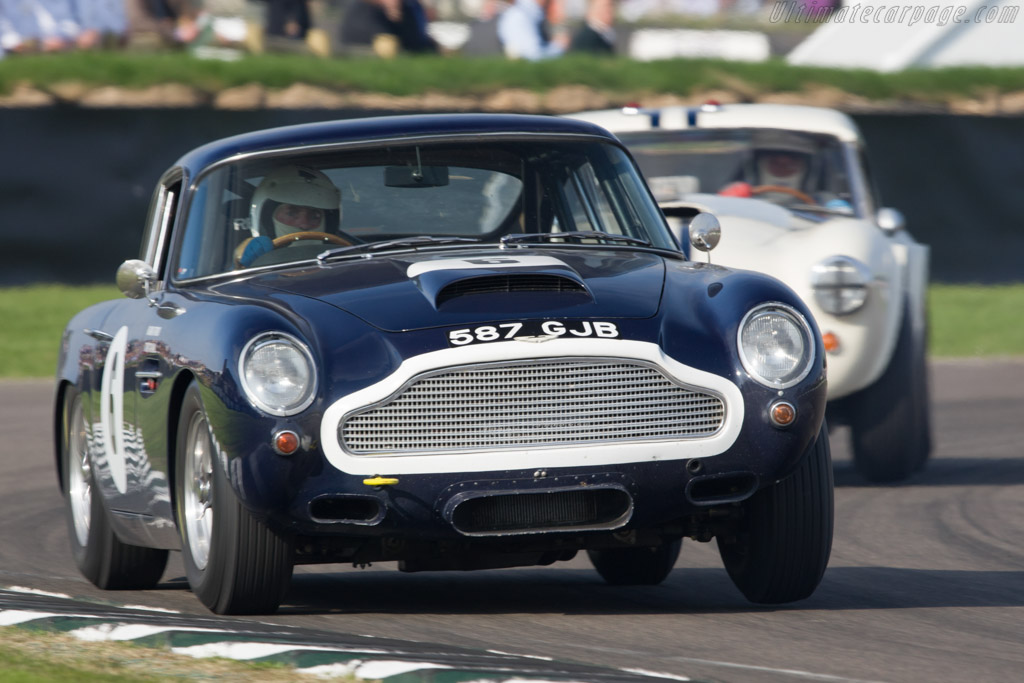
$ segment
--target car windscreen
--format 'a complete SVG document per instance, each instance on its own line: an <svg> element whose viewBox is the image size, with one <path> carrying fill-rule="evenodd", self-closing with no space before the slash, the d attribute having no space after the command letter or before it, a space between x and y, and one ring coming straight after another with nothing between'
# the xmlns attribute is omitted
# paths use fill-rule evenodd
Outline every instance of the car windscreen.
<svg viewBox="0 0 1024 683"><path fill-rule="evenodd" d="M854 215L856 205L846 155L840 141L831 136L787 130L761 129L696 129L679 131L666 130L620 133L619 137L633 154L658 201L679 200L692 193L703 193L755 197L785 206L817 206Z"/></svg>
<svg viewBox="0 0 1024 683"><path fill-rule="evenodd" d="M495 244L508 235L567 233L601 233L664 249L676 249L662 217L633 162L621 148L607 142L577 138L495 140L476 138L466 142L394 143L329 152L282 154L221 165L200 177L188 202L183 234L177 242L176 279L190 279L261 266L307 261L329 249L409 239L447 238ZM599 237L575 242L604 243Z"/></svg>

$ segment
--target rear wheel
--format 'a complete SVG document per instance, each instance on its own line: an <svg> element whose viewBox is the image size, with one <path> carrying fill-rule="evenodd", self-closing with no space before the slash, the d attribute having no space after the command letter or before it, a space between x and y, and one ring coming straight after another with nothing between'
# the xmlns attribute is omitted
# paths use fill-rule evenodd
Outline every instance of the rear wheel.
<svg viewBox="0 0 1024 683"><path fill-rule="evenodd" d="M867 480L874 482L889 482L905 479L925 465L931 452L930 415L925 344L915 342L910 321L909 310L905 310L898 341L886 370L874 384L846 400L849 418L855 467Z"/></svg>
<svg viewBox="0 0 1024 683"><path fill-rule="evenodd" d="M218 459L198 385L194 381L185 393L178 427L175 498L178 526L182 539L182 556L191 589L205 606L218 614L267 614L277 610L288 588L293 568L292 547L289 539L272 531L250 513L238 500Z"/></svg>
<svg viewBox="0 0 1024 683"><path fill-rule="evenodd" d="M827 428L823 424L821 431L795 471L773 486L760 490L743 504L743 517L735 533L718 536L717 541L721 557L730 577L739 590L752 602L767 604L787 603L809 597L819 585L830 556L833 532L834 486Z"/></svg>
<svg viewBox="0 0 1024 683"><path fill-rule="evenodd" d="M679 555L682 541L678 539L658 546L648 547L597 550L588 550L588 555L593 565L599 574L609 585L653 585L660 584L672 570Z"/></svg>
<svg viewBox="0 0 1024 683"><path fill-rule="evenodd" d="M99 491L95 483L81 395L74 387L69 387L65 395L64 405L62 450L63 492L66 505L66 516L71 549L76 564L83 575L97 587L110 590L129 589L150 589L157 585L166 567L168 551L126 544L118 539L111 526Z"/></svg>

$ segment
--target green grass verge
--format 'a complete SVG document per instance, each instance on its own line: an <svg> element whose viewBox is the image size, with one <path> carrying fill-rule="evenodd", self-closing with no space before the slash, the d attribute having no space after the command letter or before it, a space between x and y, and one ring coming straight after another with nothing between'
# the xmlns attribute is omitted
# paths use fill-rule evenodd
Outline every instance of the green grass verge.
<svg viewBox="0 0 1024 683"><path fill-rule="evenodd" d="M481 95L505 88L522 88L542 92L559 85L574 84L620 94L624 101L649 93L688 94L714 88L736 88L754 93L798 91L813 85L828 85L870 99L940 100L952 96L976 97L988 93L1024 90L1024 68L995 68L973 67L909 70L889 75L863 70L792 66L777 58L760 63L729 62L718 60L676 59L651 62L572 55L537 63L491 58L466 58L458 56L411 56L388 60L364 58L320 58L302 55L268 54L246 56L236 61L202 60L184 53L87 52L67 54L17 56L0 61L0 94L6 94L20 81L43 89L61 82L74 81L93 86L108 85L136 88L165 83L181 83L211 93L252 82L279 89L298 82L341 90L406 95L439 92L454 95Z"/></svg>
<svg viewBox="0 0 1024 683"><path fill-rule="evenodd" d="M992 286L966 286L933 284L929 290L931 347L933 356L964 357L1024 356L1024 284Z"/></svg>
<svg viewBox="0 0 1024 683"><path fill-rule="evenodd" d="M1024 297L1024 284L998 286L936 285L930 287L931 353L933 357L979 357L1024 356ZM74 287L55 285L38 285L29 287L0 289L0 319L5 323L0 335L0 378L21 378L50 377L54 375L62 330L73 315L88 305L121 296L115 286Z"/></svg>
<svg viewBox="0 0 1024 683"><path fill-rule="evenodd" d="M0 321L4 321L0 333L0 377L11 378L52 377L55 373L62 331L73 315L88 306L101 301L121 297L120 291L113 285L75 287L58 285L38 285L28 287L0 288Z"/></svg>
<svg viewBox="0 0 1024 683"><path fill-rule="evenodd" d="M87 642L70 635L28 628L0 627L0 683L156 683L169 680L242 681L249 683L278 683L297 680L299 676L289 667L276 663L244 662L215 658L196 658L164 649L117 642ZM333 679L353 683L356 678L347 676Z"/></svg>

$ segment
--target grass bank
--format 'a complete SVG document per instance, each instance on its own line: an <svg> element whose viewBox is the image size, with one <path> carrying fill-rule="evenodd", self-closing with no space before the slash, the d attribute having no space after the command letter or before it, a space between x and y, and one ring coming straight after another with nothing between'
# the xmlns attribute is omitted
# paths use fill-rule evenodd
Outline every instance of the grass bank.
<svg viewBox="0 0 1024 683"><path fill-rule="evenodd" d="M185 53L141 53L115 51L9 57L0 62L0 94L9 94L20 83L46 90L71 82L94 86L114 85L132 89L176 82L209 94L250 83L281 89L298 82L337 90L381 93L398 96L436 92L451 95L478 95L504 89L522 89L541 92L563 85L577 85L618 94L624 101L652 93L686 95L722 89L750 98L765 93L801 92L809 88L828 86L868 100L913 100L936 103L954 97L982 97L1024 91L1024 68L948 68L883 74L865 70L791 66L777 58L758 63L729 62L720 60L678 59L650 62L576 55L535 63L494 58L467 58L459 56L412 56L386 60L363 58L324 58L290 54L255 54L234 61L204 60Z"/></svg>
<svg viewBox="0 0 1024 683"><path fill-rule="evenodd" d="M996 286L944 285L936 284L929 289L932 357L983 357L1024 356L1024 318L1018 314L1024 310L1024 284ZM75 313L93 303L122 297L116 287L104 285L73 287L57 285L38 285L29 287L0 289L0 319L6 323L0 334L0 378L21 378L50 377L54 375L62 330Z"/></svg>
<svg viewBox="0 0 1024 683"><path fill-rule="evenodd" d="M244 681L248 683L278 683L296 680L298 675L291 668L278 664L237 662L233 660L205 658L200 659L162 649L117 642L100 643L84 641L67 634L42 631L28 628L0 627L0 683L156 683L173 679L196 680L213 682ZM353 682L355 678L345 677L334 680Z"/></svg>

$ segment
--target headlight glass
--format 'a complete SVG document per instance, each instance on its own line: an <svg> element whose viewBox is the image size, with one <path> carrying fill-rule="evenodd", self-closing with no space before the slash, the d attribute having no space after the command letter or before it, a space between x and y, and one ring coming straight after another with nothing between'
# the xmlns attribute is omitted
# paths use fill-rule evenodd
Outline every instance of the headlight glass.
<svg viewBox="0 0 1024 683"><path fill-rule="evenodd" d="M790 307L780 303L761 305L750 311L741 324L739 335L739 350L742 364L748 373L757 381L772 388L786 388L799 382L809 373L814 359L814 346L809 325L801 315Z"/></svg>
<svg viewBox="0 0 1024 683"><path fill-rule="evenodd" d="M870 271L866 265L859 261L845 256L833 256L814 265L811 274L811 283L817 303L825 312L835 315L844 315L854 312L863 306L868 296L868 284L870 280Z"/></svg>
<svg viewBox="0 0 1024 683"><path fill-rule="evenodd" d="M254 405L264 411L273 415L283 416L295 414L308 407L313 400L316 387L316 375L312 356L307 347L292 336L282 333L271 333L256 337L247 344L241 355L240 374L244 391Z"/></svg>

